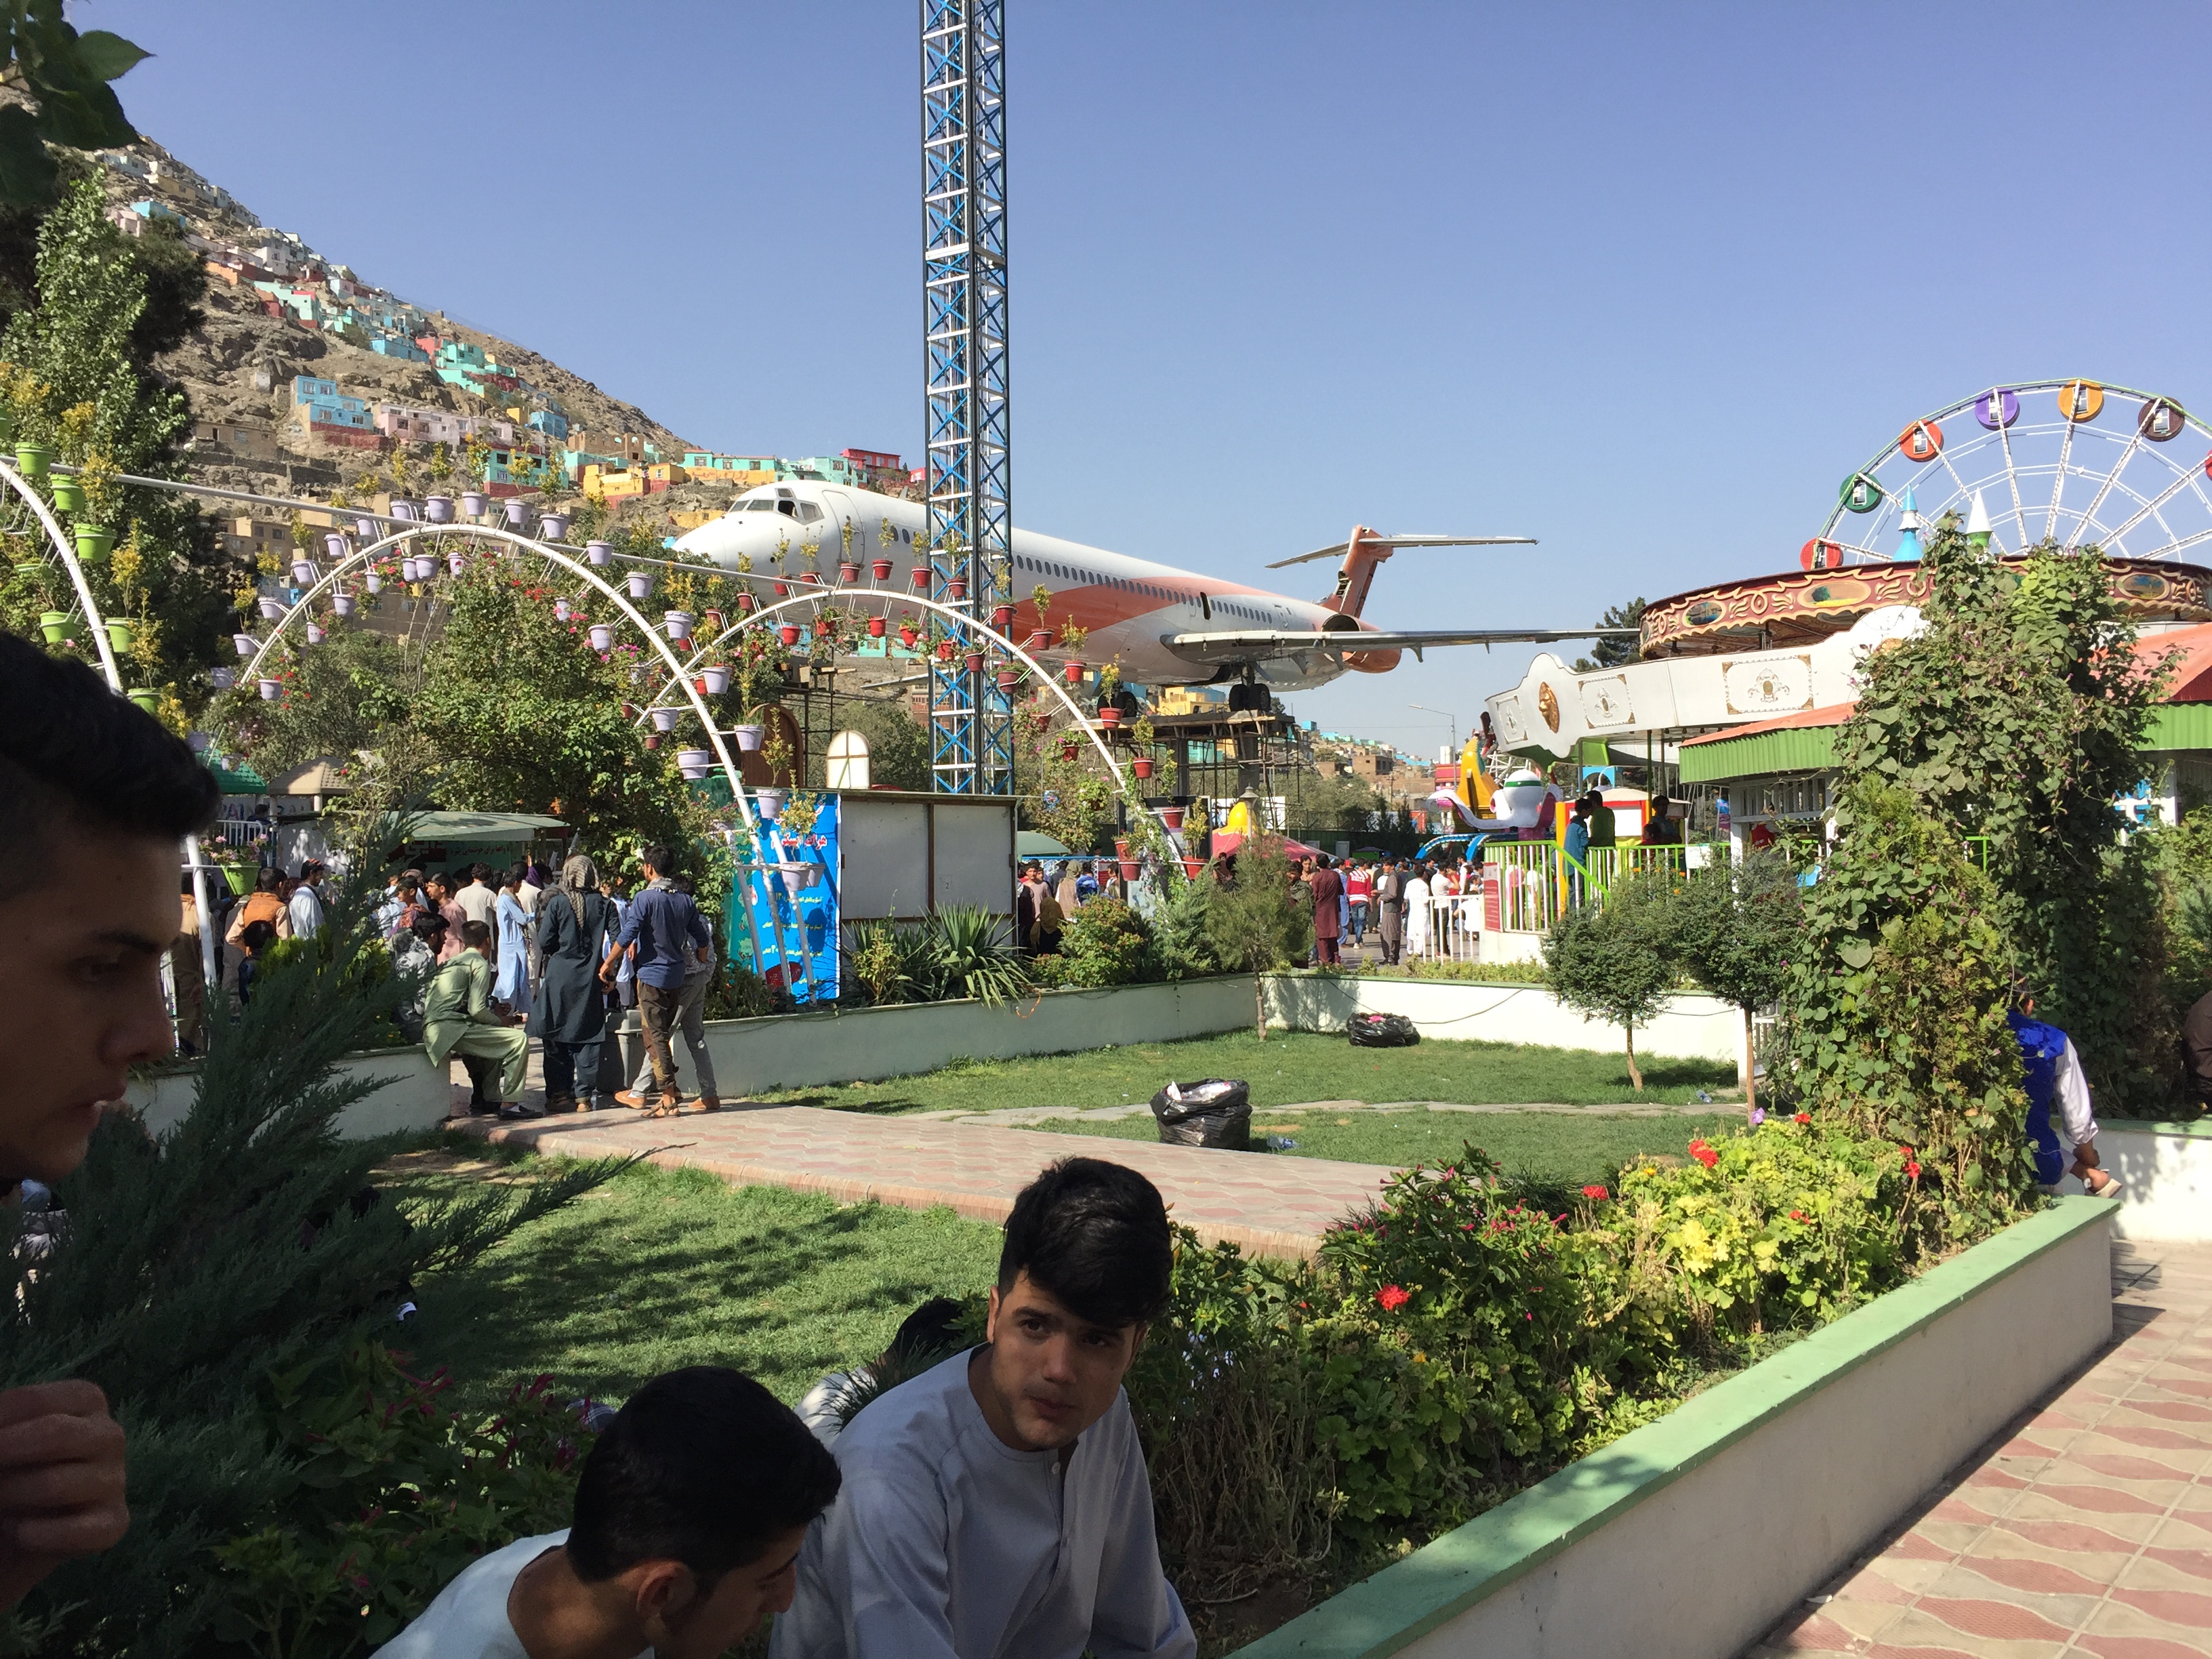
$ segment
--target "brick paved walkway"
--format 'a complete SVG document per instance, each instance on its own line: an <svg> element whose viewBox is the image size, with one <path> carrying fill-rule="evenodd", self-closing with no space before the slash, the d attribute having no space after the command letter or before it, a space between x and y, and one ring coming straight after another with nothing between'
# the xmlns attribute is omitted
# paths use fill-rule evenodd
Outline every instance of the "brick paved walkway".
<svg viewBox="0 0 2212 1659"><path fill-rule="evenodd" d="M2087 1370L1995 1445L1952 1474L1882 1551L1752 1651L1749 1659L1831 1652L1890 1659L2197 1659L2212 1650L2212 1245L2115 1243L2116 1342Z"/></svg>
<svg viewBox="0 0 2212 1659"><path fill-rule="evenodd" d="M1029 1130L794 1107L741 1106L657 1121L625 1110L506 1123L487 1118L455 1120L455 1127L550 1153L590 1157L652 1152L657 1164L707 1169L733 1182L769 1183L920 1208L941 1204L981 1220L1003 1221L1019 1190L1052 1158L1080 1151L1140 1170L1159 1187L1175 1218L1211 1243L1226 1240L1258 1253L1310 1256L1324 1227L1376 1194L1387 1171L1373 1165L1292 1157L1270 1157L1116 1139L1078 1146Z"/></svg>

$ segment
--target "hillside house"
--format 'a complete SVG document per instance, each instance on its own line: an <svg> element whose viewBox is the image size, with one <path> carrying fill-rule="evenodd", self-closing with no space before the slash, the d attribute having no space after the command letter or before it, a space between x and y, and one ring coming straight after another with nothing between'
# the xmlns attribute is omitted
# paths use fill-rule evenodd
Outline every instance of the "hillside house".
<svg viewBox="0 0 2212 1659"><path fill-rule="evenodd" d="M341 394L333 380L305 375L294 377L291 424L306 436L353 447L381 448L385 438L376 430L364 400Z"/></svg>
<svg viewBox="0 0 2212 1659"><path fill-rule="evenodd" d="M860 487L876 490L895 489L904 486L908 473L901 457L896 454L848 447L841 452L841 457L856 471Z"/></svg>
<svg viewBox="0 0 2212 1659"><path fill-rule="evenodd" d="M531 410L524 422L528 428L550 440L564 440L569 435L569 423L566 415L557 409L544 407Z"/></svg>
<svg viewBox="0 0 2212 1659"><path fill-rule="evenodd" d="M684 458L682 466L694 481L730 484L744 489L774 482L778 476L778 462L775 457L736 456L711 452L688 452Z"/></svg>
<svg viewBox="0 0 2212 1659"><path fill-rule="evenodd" d="M581 488L586 495L608 500L620 499L650 493L646 468L632 466L617 470L599 463L584 465L582 470Z"/></svg>
<svg viewBox="0 0 2212 1659"><path fill-rule="evenodd" d="M194 426L192 447L195 451L218 458L231 457L270 460L278 459L279 448L275 429L264 424L229 422L197 422Z"/></svg>
<svg viewBox="0 0 2212 1659"><path fill-rule="evenodd" d="M398 361L417 362L429 362L429 355L412 341L402 336L380 331L371 335L370 349L380 354Z"/></svg>

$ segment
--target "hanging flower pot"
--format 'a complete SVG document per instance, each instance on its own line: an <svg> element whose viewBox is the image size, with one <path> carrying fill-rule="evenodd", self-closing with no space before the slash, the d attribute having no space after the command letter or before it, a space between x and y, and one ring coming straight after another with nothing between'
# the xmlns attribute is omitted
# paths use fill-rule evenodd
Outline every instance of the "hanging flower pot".
<svg viewBox="0 0 2212 1659"><path fill-rule="evenodd" d="M1129 855L1130 841L1127 838L1116 838L1114 842L1117 859L1127 859Z"/></svg>
<svg viewBox="0 0 2212 1659"><path fill-rule="evenodd" d="M631 571L627 577L627 586L629 597L634 600L641 600L649 596L653 584L653 579L651 574L646 571Z"/></svg>
<svg viewBox="0 0 2212 1659"><path fill-rule="evenodd" d="M216 667L207 672L210 684L217 690L228 690L234 684L236 675L234 670L226 667Z"/></svg>
<svg viewBox="0 0 2212 1659"><path fill-rule="evenodd" d="M260 597L258 602L260 613L264 619L272 621L280 620L283 615L286 608L283 602L272 596L264 595Z"/></svg>
<svg viewBox="0 0 2212 1659"><path fill-rule="evenodd" d="M860 574L860 566L854 562L840 562L838 568L840 583L845 585L850 585L858 581Z"/></svg>
<svg viewBox="0 0 2212 1659"><path fill-rule="evenodd" d="M1070 738L1063 740L1060 745L1060 753L1063 760L1071 762L1076 759L1079 750L1079 744L1077 739Z"/></svg>
<svg viewBox="0 0 2212 1659"><path fill-rule="evenodd" d="M712 763L713 757L710 750L699 748L678 750L678 756L679 765L688 769L696 768L702 774Z"/></svg>
<svg viewBox="0 0 2212 1659"><path fill-rule="evenodd" d="M252 658L258 647L258 643L254 636L248 634L240 633L232 635L236 654L242 659Z"/></svg>
<svg viewBox="0 0 2212 1659"><path fill-rule="evenodd" d="M380 538L380 527L374 520L365 516L356 516L354 520L355 535L365 544Z"/></svg>
<svg viewBox="0 0 2212 1659"><path fill-rule="evenodd" d="M454 503L451 496L439 492L427 496L424 504L426 519L435 525L453 522Z"/></svg>
<svg viewBox="0 0 2212 1659"><path fill-rule="evenodd" d="M612 553L611 544L603 540L592 540L586 544L587 560L592 566L604 568L611 562Z"/></svg>
<svg viewBox="0 0 2212 1659"><path fill-rule="evenodd" d="M479 490L464 491L460 497L460 511L466 517L472 519L481 517L487 510L487 498L484 493Z"/></svg>
<svg viewBox="0 0 2212 1659"><path fill-rule="evenodd" d="M1117 708L1109 705L1097 710L1097 718L1102 726L1110 730L1118 727L1121 711Z"/></svg>
<svg viewBox="0 0 2212 1659"><path fill-rule="evenodd" d="M725 619L722 612L718 609L710 607L701 613L700 621L706 631L712 635L720 635L725 629Z"/></svg>
<svg viewBox="0 0 2212 1659"><path fill-rule="evenodd" d="M1041 653L1051 649L1052 635L1048 630L1037 629L1030 632L1024 642L1024 648L1032 653Z"/></svg>
<svg viewBox="0 0 2212 1659"><path fill-rule="evenodd" d="M741 752L757 752L763 747L766 729L760 724L741 723L732 727L732 734Z"/></svg>
<svg viewBox="0 0 2212 1659"><path fill-rule="evenodd" d="M589 636L592 647L604 653L611 649L612 643L612 629L610 625L594 624L589 627Z"/></svg>
<svg viewBox="0 0 2212 1659"><path fill-rule="evenodd" d="M307 645L313 646L324 642L327 636L325 631L320 625L311 623L307 626L305 641Z"/></svg>
<svg viewBox="0 0 2212 1659"><path fill-rule="evenodd" d="M775 597L780 600L790 597L790 589L788 584L780 580L773 584Z"/></svg>
<svg viewBox="0 0 2212 1659"><path fill-rule="evenodd" d="M363 580L366 591L372 595L380 593L382 588L384 579L381 574L373 569L366 573Z"/></svg>
<svg viewBox="0 0 2212 1659"><path fill-rule="evenodd" d="M969 651L964 653L964 662L967 672L971 674L975 674L982 672L985 661L984 653L980 651Z"/></svg>
<svg viewBox="0 0 2212 1659"><path fill-rule="evenodd" d="M736 600L736 607L741 614L750 614L755 608L757 602L753 594L750 591L738 592Z"/></svg>
<svg viewBox="0 0 2212 1659"><path fill-rule="evenodd" d="M557 620L563 622L570 621L573 612L573 608L569 601L561 598L555 602L555 614Z"/></svg>
<svg viewBox="0 0 2212 1659"><path fill-rule="evenodd" d="M408 522L420 522L422 515L415 503L410 501L395 499L389 503L389 518Z"/></svg>
<svg viewBox="0 0 2212 1659"><path fill-rule="evenodd" d="M648 732L644 738L644 747L649 750L655 750L660 747L662 739L659 734L655 732Z"/></svg>
<svg viewBox="0 0 2212 1659"><path fill-rule="evenodd" d="M919 638L919 630L911 623L902 623L899 629L899 636L902 645L911 650L915 645Z"/></svg>
<svg viewBox="0 0 2212 1659"><path fill-rule="evenodd" d="M1164 827L1170 832L1181 832L1184 819L1184 809L1177 805L1160 809L1160 817Z"/></svg>
<svg viewBox="0 0 2212 1659"><path fill-rule="evenodd" d="M872 617L867 619L867 630L871 638L882 639L886 635L887 620L880 617Z"/></svg>
<svg viewBox="0 0 2212 1659"><path fill-rule="evenodd" d="M955 655L955 647L952 641L945 640L938 642L936 648L936 656L940 662L951 662Z"/></svg>
<svg viewBox="0 0 2212 1659"><path fill-rule="evenodd" d="M350 615L354 611L356 601L351 594L341 592L331 594L331 604L333 612L339 616Z"/></svg>
<svg viewBox="0 0 2212 1659"><path fill-rule="evenodd" d="M570 514L562 512L552 512L542 514L539 526L542 538L551 542L564 539L569 526Z"/></svg>
<svg viewBox="0 0 2212 1659"><path fill-rule="evenodd" d="M131 690L125 694L135 706L149 715L158 714L160 693L153 689L138 688Z"/></svg>
<svg viewBox="0 0 2212 1659"><path fill-rule="evenodd" d="M1132 759L1132 769L1139 781L1150 779L1154 770L1154 761L1148 757L1138 757Z"/></svg>
<svg viewBox="0 0 2212 1659"><path fill-rule="evenodd" d="M874 580L880 582L889 579L893 568L893 562L889 557L878 557L872 562L872 572Z"/></svg>
<svg viewBox="0 0 2212 1659"><path fill-rule="evenodd" d="M665 628L669 638L674 641L689 639L692 630L693 618L690 613L679 610L672 610L664 613Z"/></svg>
<svg viewBox="0 0 2212 1659"><path fill-rule="evenodd" d="M294 586L304 588L312 586L317 579L316 568L313 562L301 557L292 562L290 568Z"/></svg>
<svg viewBox="0 0 2212 1659"><path fill-rule="evenodd" d="M726 665L710 665L702 670L701 678L703 690L706 695L721 695L728 690L732 677L730 668Z"/></svg>
<svg viewBox="0 0 2212 1659"><path fill-rule="evenodd" d="M330 533L324 538L327 555L336 562L349 556L350 550L346 538L341 533Z"/></svg>
<svg viewBox="0 0 2212 1659"><path fill-rule="evenodd" d="M46 477L56 452L49 446L33 441L22 441L16 445L15 452L18 471L28 477Z"/></svg>
<svg viewBox="0 0 2212 1659"><path fill-rule="evenodd" d="M679 708L670 707L656 707L648 710L650 719L654 728L661 732L673 730L682 712Z"/></svg>
<svg viewBox="0 0 2212 1659"><path fill-rule="evenodd" d="M1127 859L1118 860L1121 878L1125 882L1134 882L1139 878L1140 867L1138 861Z"/></svg>
<svg viewBox="0 0 2212 1659"><path fill-rule="evenodd" d="M1199 881L1204 872L1204 861L1198 857L1186 856L1182 861L1186 876L1192 882Z"/></svg>
<svg viewBox="0 0 2212 1659"><path fill-rule="evenodd" d="M58 646L64 642L70 613L60 611L47 611L41 614L40 625L46 642L51 646Z"/></svg>
<svg viewBox="0 0 2212 1659"><path fill-rule="evenodd" d="M992 615L992 627L1001 633L1007 631L1011 626L1014 617L1014 607L1010 605L1000 605L994 607Z"/></svg>
<svg viewBox="0 0 2212 1659"><path fill-rule="evenodd" d="M1071 659L1064 665L1064 678L1069 684L1079 684L1084 678L1085 665L1081 660Z"/></svg>
<svg viewBox="0 0 2212 1659"><path fill-rule="evenodd" d="M813 621L813 632L817 638L826 640L834 637L835 622L832 617L825 614L817 616Z"/></svg>
<svg viewBox="0 0 2212 1659"><path fill-rule="evenodd" d="M914 591L919 593L926 593L930 585L930 571L928 566L917 564L910 569L910 584Z"/></svg>
<svg viewBox="0 0 2212 1659"><path fill-rule="evenodd" d="M791 623L785 623L780 627L780 637L784 646L787 647L796 646L799 640L801 631L798 625Z"/></svg>
<svg viewBox="0 0 2212 1659"><path fill-rule="evenodd" d="M448 567L452 574L458 577L463 574L465 568L466 556L464 552L457 550L447 555Z"/></svg>
<svg viewBox="0 0 2212 1659"><path fill-rule="evenodd" d="M784 789L771 787L757 790L754 796L755 805L762 819L772 822L779 816L786 802L787 793Z"/></svg>
<svg viewBox="0 0 2212 1659"><path fill-rule="evenodd" d="M281 681L274 678L262 676L258 682L260 698L265 701L275 701L280 696L282 690Z"/></svg>
<svg viewBox="0 0 2212 1659"><path fill-rule="evenodd" d="M132 624L127 621L112 621L104 624L112 651L118 654L128 653L132 637Z"/></svg>
<svg viewBox="0 0 2212 1659"><path fill-rule="evenodd" d="M528 509L525 501L520 497L510 497L504 502L504 513L507 525L510 529L521 530L526 523Z"/></svg>
<svg viewBox="0 0 2212 1659"><path fill-rule="evenodd" d="M72 514L84 511L86 504L86 495L81 481L76 477L55 477L52 483L52 503L57 514Z"/></svg>
<svg viewBox="0 0 2212 1659"><path fill-rule="evenodd" d="M948 579L946 586L947 596L950 600L956 603L964 600L967 594L967 583L964 578L955 576Z"/></svg>
<svg viewBox="0 0 2212 1659"><path fill-rule="evenodd" d="M1021 671L1017 667L1008 666L1000 670L997 675L997 682L1002 691L1011 694L1018 685L1022 678Z"/></svg>
<svg viewBox="0 0 2212 1659"><path fill-rule="evenodd" d="M80 523L72 527L77 557L82 562L97 562L106 559L114 542L113 532L102 527Z"/></svg>
<svg viewBox="0 0 2212 1659"><path fill-rule="evenodd" d="M822 585L822 579L818 571L811 570L802 574L801 579L804 584L818 586Z"/></svg>

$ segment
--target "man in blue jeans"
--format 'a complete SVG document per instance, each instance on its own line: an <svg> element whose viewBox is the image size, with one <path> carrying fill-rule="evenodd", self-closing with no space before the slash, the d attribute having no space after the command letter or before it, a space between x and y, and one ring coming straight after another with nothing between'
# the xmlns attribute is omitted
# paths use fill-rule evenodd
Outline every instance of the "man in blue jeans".
<svg viewBox="0 0 2212 1659"><path fill-rule="evenodd" d="M711 960L712 934L691 897L675 890L667 878L673 862L669 848L657 845L646 849L641 860L647 884L629 905L623 927L599 972L601 982L611 988L617 963L629 947L636 946L634 961L640 1009L658 1098L654 1115L675 1113L679 1103L670 1038L678 1012L687 964Z"/></svg>

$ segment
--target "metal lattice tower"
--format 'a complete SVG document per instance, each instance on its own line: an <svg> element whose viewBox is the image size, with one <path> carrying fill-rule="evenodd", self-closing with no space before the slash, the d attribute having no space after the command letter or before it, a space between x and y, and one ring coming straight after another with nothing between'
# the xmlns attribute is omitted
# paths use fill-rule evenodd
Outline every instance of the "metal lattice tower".
<svg viewBox="0 0 2212 1659"><path fill-rule="evenodd" d="M983 619L1010 599L1011 544L1003 46L1005 0L921 0L927 524L933 598ZM934 787L944 793L1007 793L1012 788L1011 702L989 670L969 671L965 641L951 663L931 660L930 704Z"/></svg>

